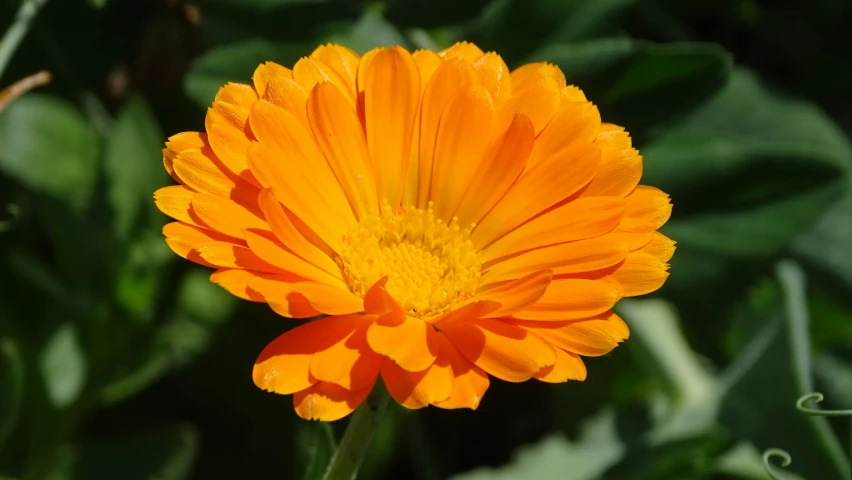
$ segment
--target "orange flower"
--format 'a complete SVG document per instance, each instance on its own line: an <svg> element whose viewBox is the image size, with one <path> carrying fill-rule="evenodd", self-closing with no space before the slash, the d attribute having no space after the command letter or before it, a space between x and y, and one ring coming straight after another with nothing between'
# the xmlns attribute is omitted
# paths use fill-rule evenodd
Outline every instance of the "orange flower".
<svg viewBox="0 0 852 480"><path fill-rule="evenodd" d="M587 374L581 356L605 355L629 335L626 324L610 310L620 298L653 292L664 283L675 243L656 231L670 216L669 196L655 188L638 185L643 163L624 128L601 122L598 109L551 64L528 64L510 72L500 56L461 42L440 53L389 48L374 49L362 57L339 45L322 46L289 69L270 62L256 68L252 86L232 83L221 88L206 116L206 133L186 132L171 137L164 152L165 167L179 184L155 192L158 208L176 220L163 228L169 247L185 258L216 269L210 279L243 299L266 303L281 316L297 318L324 316L289 330L267 346L256 361L252 378L261 389L293 395L297 414L306 419L336 420L352 412L364 399L380 375L392 397L406 407L476 408L489 385L489 375L511 382L584 380Z"/></svg>

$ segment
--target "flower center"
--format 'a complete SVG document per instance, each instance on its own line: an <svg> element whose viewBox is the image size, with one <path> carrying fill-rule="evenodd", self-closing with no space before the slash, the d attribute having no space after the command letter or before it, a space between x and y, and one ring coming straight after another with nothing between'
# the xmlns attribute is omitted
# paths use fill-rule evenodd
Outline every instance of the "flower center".
<svg viewBox="0 0 852 480"><path fill-rule="evenodd" d="M402 206L396 213L389 205L384 204L379 215L364 218L344 236L344 245L337 262L351 291L361 297L381 278L388 276L386 289L412 317L430 317L447 311L455 304L472 296L479 285L482 264L469 237L471 228L461 229L455 217L448 225L436 217L430 205L426 210Z"/></svg>

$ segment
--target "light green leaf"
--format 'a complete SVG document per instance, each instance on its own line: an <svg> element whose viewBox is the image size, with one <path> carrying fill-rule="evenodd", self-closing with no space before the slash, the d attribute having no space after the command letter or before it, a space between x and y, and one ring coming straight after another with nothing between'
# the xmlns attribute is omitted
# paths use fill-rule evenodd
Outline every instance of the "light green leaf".
<svg viewBox="0 0 852 480"><path fill-rule="evenodd" d="M331 35L328 39L329 42L338 43L362 54L376 47L385 47L398 45L408 48L410 44L405 37L376 10L367 10L356 23L351 26L346 32Z"/></svg>
<svg viewBox="0 0 852 480"><path fill-rule="evenodd" d="M16 342L11 338L0 338L0 452L2 452L17 423L20 412L24 390L24 370L20 352Z"/></svg>
<svg viewBox="0 0 852 480"><path fill-rule="evenodd" d="M536 480L591 480L599 478L609 468L620 460L626 451L626 447L619 438L616 428L616 417L612 410L607 409L586 421L576 442L572 442L559 435L552 435L536 444L520 448L511 463L497 469L483 468L452 477L452 480L508 480L513 479Z"/></svg>
<svg viewBox="0 0 852 480"><path fill-rule="evenodd" d="M87 362L78 338L77 328L71 322L65 322L56 329L43 347L39 357L39 368L49 399L54 407L62 409L74 403L82 392L85 385L87 374Z"/></svg>
<svg viewBox="0 0 852 480"><path fill-rule="evenodd" d="M162 146L165 139L155 118L143 99L135 97L127 102L119 112L107 140L105 166L108 179L108 197L115 214L115 229L120 238L127 238L145 207L153 211L151 196L155 190L166 184L167 174L162 166Z"/></svg>
<svg viewBox="0 0 852 480"><path fill-rule="evenodd" d="M290 67L301 57L309 54L317 45L305 43L275 43L260 39L251 39L244 41L214 48L202 55L192 64L184 82L184 87L189 97L199 106L206 107L211 104L218 89L230 82L235 82L251 84L251 77L257 66L264 62L271 61Z"/></svg>
<svg viewBox="0 0 852 480"><path fill-rule="evenodd" d="M27 94L10 104L0 115L0 171L31 189L37 192L67 203L72 210L81 211L86 207L91 197L96 177L99 151L99 140L97 134L80 113L68 102L45 95Z"/></svg>
<svg viewBox="0 0 852 480"><path fill-rule="evenodd" d="M849 252L849 248L852 243L852 191L850 191L824 214L813 228L796 239L793 245L793 254L805 265L830 276L830 282L837 282L845 287L848 291L852 291L852 256Z"/></svg>

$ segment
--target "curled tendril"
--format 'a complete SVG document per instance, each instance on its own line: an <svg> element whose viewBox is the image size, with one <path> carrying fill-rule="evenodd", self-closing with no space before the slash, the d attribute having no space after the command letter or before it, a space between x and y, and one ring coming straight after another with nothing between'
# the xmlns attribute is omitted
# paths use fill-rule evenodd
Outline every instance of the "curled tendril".
<svg viewBox="0 0 852 480"><path fill-rule="evenodd" d="M772 461L771 461L773 457L780 459L779 466L783 468L791 465L792 459L789 453L781 449L775 448L770 448L763 453L762 460L765 469L773 480L788 480L788 477L778 471Z"/></svg>
<svg viewBox="0 0 852 480"><path fill-rule="evenodd" d="M799 398L796 404L797 410L807 415L824 416L852 416L852 410L823 410L816 408L811 408L804 405L811 400L816 405L824 400L824 395L819 392L814 392L805 395Z"/></svg>

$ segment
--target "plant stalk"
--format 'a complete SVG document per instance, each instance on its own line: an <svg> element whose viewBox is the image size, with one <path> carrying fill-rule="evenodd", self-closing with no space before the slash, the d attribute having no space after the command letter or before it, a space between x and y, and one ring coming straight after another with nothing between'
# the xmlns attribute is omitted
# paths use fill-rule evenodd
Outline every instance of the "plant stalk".
<svg viewBox="0 0 852 480"><path fill-rule="evenodd" d="M0 78L1 78L11 58L28 31L39 10L48 0L23 0L17 12L13 23L0 40Z"/></svg>
<svg viewBox="0 0 852 480"><path fill-rule="evenodd" d="M361 464L366 455L373 436L378 427L389 400L389 396L382 382L378 382L362 405L357 408L352 417L324 476L323 480L354 480Z"/></svg>

